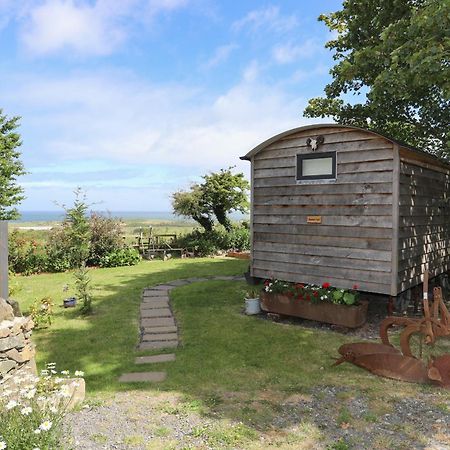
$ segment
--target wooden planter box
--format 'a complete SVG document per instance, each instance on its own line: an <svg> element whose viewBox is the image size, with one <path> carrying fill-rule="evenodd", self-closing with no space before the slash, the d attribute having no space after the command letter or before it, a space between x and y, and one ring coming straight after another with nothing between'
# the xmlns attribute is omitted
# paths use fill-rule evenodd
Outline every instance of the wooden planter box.
<svg viewBox="0 0 450 450"><path fill-rule="evenodd" d="M297 300L281 294L267 293L263 292L261 295L261 309L265 311L285 315L299 317L306 319L343 326L350 328L356 328L362 326L366 321L368 305L368 301L362 300L358 306L349 306L324 302L318 303L313 303L302 300Z"/></svg>

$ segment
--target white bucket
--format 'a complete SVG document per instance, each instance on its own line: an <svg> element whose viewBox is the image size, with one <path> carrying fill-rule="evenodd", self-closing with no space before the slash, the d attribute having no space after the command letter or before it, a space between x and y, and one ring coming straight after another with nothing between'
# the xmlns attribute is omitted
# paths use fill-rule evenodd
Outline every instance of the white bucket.
<svg viewBox="0 0 450 450"><path fill-rule="evenodd" d="M248 315L252 315L259 314L261 311L259 298L253 298L247 299L246 297L245 302L245 313Z"/></svg>

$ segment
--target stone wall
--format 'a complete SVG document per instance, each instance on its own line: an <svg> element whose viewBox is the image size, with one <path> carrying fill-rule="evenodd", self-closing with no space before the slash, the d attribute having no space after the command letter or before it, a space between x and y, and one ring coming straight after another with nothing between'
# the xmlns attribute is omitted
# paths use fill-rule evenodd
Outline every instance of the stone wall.
<svg viewBox="0 0 450 450"><path fill-rule="evenodd" d="M4 299L0 298L0 380L4 378L7 374L12 374L25 366L29 366L36 374L35 357L35 348L30 338L34 324L31 318L27 317L15 317L13 309Z"/></svg>

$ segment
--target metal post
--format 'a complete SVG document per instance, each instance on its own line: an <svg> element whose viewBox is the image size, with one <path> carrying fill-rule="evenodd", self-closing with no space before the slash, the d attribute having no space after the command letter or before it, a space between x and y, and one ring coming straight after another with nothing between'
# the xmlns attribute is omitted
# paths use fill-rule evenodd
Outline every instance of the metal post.
<svg viewBox="0 0 450 450"><path fill-rule="evenodd" d="M9 294L8 285L8 221L0 221L0 298L8 299Z"/></svg>

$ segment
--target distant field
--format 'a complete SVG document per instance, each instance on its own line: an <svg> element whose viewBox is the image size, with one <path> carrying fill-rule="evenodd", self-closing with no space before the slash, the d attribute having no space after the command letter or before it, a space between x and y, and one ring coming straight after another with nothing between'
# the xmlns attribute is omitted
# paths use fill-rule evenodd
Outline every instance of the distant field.
<svg viewBox="0 0 450 450"><path fill-rule="evenodd" d="M178 236L192 231L196 226L195 222L181 219L127 219L123 220L124 224L123 229L127 241L131 242L141 231L146 237L151 229L154 234L175 234ZM9 222L9 231L11 232L16 229L20 231L24 237L30 240L45 241L47 240L50 228L58 225L61 222L51 221L35 221L31 222Z"/></svg>

